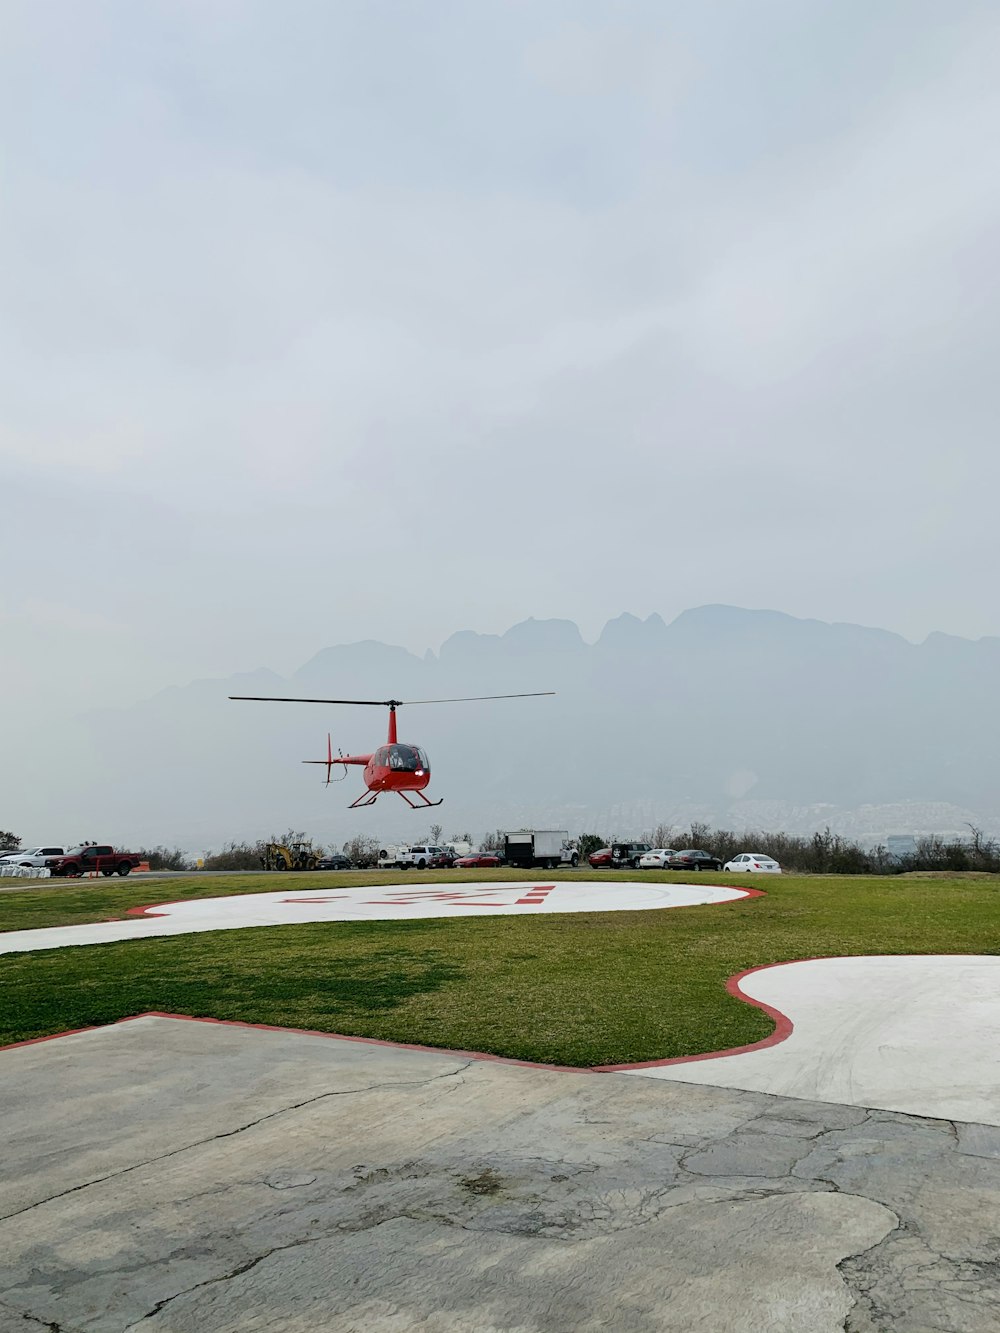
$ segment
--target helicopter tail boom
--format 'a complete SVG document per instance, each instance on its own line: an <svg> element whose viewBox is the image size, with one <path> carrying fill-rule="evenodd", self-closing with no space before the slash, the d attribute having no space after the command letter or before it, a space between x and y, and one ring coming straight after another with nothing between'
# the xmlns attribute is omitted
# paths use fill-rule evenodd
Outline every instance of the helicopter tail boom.
<svg viewBox="0 0 1000 1333"><path fill-rule="evenodd" d="M326 760L309 760L301 761L305 764L318 765L323 765L327 768L326 785L330 785L332 767L337 764L366 766L372 755L346 756L342 754L334 756L332 750L332 740L328 732L328 753Z"/></svg>

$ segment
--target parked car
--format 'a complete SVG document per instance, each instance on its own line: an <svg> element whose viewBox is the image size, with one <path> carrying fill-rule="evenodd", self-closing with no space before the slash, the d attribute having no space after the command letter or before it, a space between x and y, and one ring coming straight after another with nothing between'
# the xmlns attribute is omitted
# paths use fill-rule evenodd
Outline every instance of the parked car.
<svg viewBox="0 0 1000 1333"><path fill-rule="evenodd" d="M746 873L769 873L778 874L782 873L780 864L774 858L758 853L744 853L735 857L723 866L726 871Z"/></svg>
<svg viewBox="0 0 1000 1333"><path fill-rule="evenodd" d="M456 860L461 857L473 854L474 848L470 841L452 841L442 845L444 850L451 853Z"/></svg>
<svg viewBox="0 0 1000 1333"><path fill-rule="evenodd" d="M588 862L592 868L610 868L612 852L610 847L603 847L592 852L588 857Z"/></svg>
<svg viewBox="0 0 1000 1333"><path fill-rule="evenodd" d="M454 864L458 868L498 867L504 864L502 855L496 851L477 851L457 859Z"/></svg>
<svg viewBox="0 0 1000 1333"><path fill-rule="evenodd" d="M451 853L436 845L417 845L406 848L398 849L396 863L397 869L404 869L415 868L420 869L450 867L452 863Z"/></svg>
<svg viewBox="0 0 1000 1333"><path fill-rule="evenodd" d="M346 855L338 853L334 853L329 856L323 858L318 862L317 869L322 870L349 870L353 868L353 863Z"/></svg>
<svg viewBox="0 0 1000 1333"><path fill-rule="evenodd" d="M45 866L47 857L60 857L65 855L65 848L53 846L42 846L6 853L0 858L0 864L12 864L24 867L41 868Z"/></svg>
<svg viewBox="0 0 1000 1333"><path fill-rule="evenodd" d="M654 849L642 855L639 862L639 868L644 869L666 869L669 858L678 854L674 849Z"/></svg>
<svg viewBox="0 0 1000 1333"><path fill-rule="evenodd" d="M94 871L106 876L118 875L124 877L140 864L138 854L116 850L112 846L89 843L69 849L64 856L47 857L45 863L53 877L77 877Z"/></svg>
<svg viewBox="0 0 1000 1333"><path fill-rule="evenodd" d="M710 853L701 849L687 849L676 853L668 859L665 869L689 871L702 871L707 870L720 871L724 868L721 860Z"/></svg>

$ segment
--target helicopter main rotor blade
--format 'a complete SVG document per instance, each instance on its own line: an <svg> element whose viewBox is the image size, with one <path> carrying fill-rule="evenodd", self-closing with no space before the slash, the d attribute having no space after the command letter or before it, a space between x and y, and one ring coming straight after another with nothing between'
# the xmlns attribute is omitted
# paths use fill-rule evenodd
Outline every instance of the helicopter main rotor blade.
<svg viewBox="0 0 1000 1333"><path fill-rule="evenodd" d="M405 701L395 699L377 700L319 699L315 698L260 696L228 696L230 700L280 702L299 702L342 705L392 707L459 702L484 701L529 697L539 697L555 695L556 691L542 691L491 696L474 696L440 699Z"/></svg>
<svg viewBox="0 0 1000 1333"><path fill-rule="evenodd" d="M249 696L227 696L231 700L282 702L299 702L361 706L388 706L397 705L401 701L391 700L372 700L322 699L295 697Z"/></svg>
<svg viewBox="0 0 1000 1333"><path fill-rule="evenodd" d="M436 704L452 702L465 702L548 696L555 695L556 691L542 691L489 696L472 696L440 699L401 701L407 706L429 704Z"/></svg>

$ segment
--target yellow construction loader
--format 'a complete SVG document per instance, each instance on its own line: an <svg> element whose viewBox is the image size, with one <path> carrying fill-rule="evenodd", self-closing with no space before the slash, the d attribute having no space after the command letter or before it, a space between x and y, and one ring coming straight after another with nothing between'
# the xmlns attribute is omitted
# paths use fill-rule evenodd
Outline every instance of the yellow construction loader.
<svg viewBox="0 0 1000 1333"><path fill-rule="evenodd" d="M266 845L261 861L262 868L269 871L307 871L316 869L321 858L309 843L297 842L287 845L270 843Z"/></svg>

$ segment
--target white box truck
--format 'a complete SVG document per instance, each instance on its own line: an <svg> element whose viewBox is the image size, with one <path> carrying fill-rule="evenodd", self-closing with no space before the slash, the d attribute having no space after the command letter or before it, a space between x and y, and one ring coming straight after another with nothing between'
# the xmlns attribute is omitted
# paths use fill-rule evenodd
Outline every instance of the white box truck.
<svg viewBox="0 0 1000 1333"><path fill-rule="evenodd" d="M566 830L518 830L505 833L504 855L508 865L526 868L534 867L553 868L563 864L575 867L579 864L579 852Z"/></svg>

